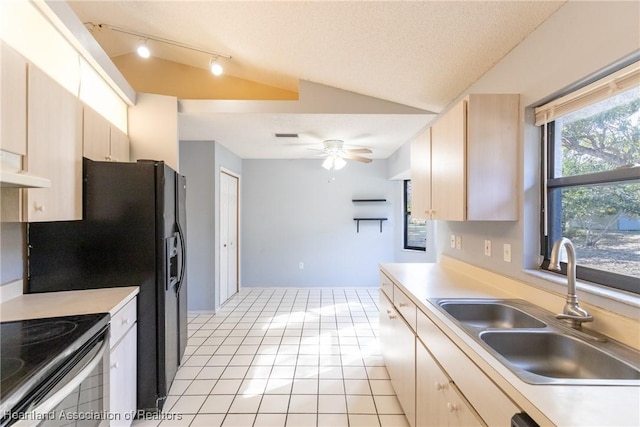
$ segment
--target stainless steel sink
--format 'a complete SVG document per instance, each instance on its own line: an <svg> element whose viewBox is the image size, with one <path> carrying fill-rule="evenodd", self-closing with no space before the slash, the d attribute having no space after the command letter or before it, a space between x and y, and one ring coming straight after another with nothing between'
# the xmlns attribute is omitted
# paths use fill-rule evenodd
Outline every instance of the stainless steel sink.
<svg viewBox="0 0 640 427"><path fill-rule="evenodd" d="M484 331L479 334L479 338L503 358L517 371L526 371L520 375L525 375L530 382L545 382L544 377L556 379L609 380L640 380L640 369L590 344L575 337L547 331Z"/></svg>
<svg viewBox="0 0 640 427"><path fill-rule="evenodd" d="M470 336L523 381L532 384L605 385L627 385L640 386L640 351L613 340L573 329L563 322L555 318L554 314L523 300L515 299L479 299L431 299L435 306L467 332Z"/></svg>
<svg viewBox="0 0 640 427"><path fill-rule="evenodd" d="M442 301L439 306L454 318L466 325L479 328L545 328L546 324L532 316L527 314L514 306L499 302L489 301L480 302L478 301Z"/></svg>

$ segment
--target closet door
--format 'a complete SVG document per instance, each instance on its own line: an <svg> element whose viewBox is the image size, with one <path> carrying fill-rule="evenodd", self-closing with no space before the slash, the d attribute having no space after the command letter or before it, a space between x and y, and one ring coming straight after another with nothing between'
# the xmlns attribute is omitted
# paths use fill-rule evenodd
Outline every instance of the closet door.
<svg viewBox="0 0 640 427"><path fill-rule="evenodd" d="M238 178L223 171L220 176L220 289L220 303L223 303L238 291L238 202L239 180Z"/></svg>

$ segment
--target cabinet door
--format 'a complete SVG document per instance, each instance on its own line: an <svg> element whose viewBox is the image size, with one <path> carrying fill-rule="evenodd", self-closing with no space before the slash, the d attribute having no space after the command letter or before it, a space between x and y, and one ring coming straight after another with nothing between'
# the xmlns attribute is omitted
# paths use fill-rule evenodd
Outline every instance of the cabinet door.
<svg viewBox="0 0 640 427"><path fill-rule="evenodd" d="M422 133L415 139L411 143L410 149L411 175L411 217L414 219L431 219L431 127Z"/></svg>
<svg viewBox="0 0 640 427"><path fill-rule="evenodd" d="M451 382L420 340L417 340L416 349L416 396L418 404L416 410L416 425L422 427L460 426L465 427L484 426L484 424L466 401L460 394L455 384Z"/></svg>
<svg viewBox="0 0 640 427"><path fill-rule="evenodd" d="M24 169L34 175L46 177L51 180L51 188L26 190L24 211L26 221L33 222L44 221L77 220L82 218L82 177L81 110L78 99L37 68L30 65L28 81L28 136L27 140L28 150Z"/></svg>
<svg viewBox="0 0 640 427"><path fill-rule="evenodd" d="M399 402L411 427L415 427L415 409L416 405L415 394L415 335L394 308L393 305L381 290L380 295L380 342L382 355Z"/></svg>
<svg viewBox="0 0 640 427"><path fill-rule="evenodd" d="M418 340L416 346L416 398L417 402L416 413L416 425L422 427L439 427L448 425L448 416L444 392L449 386L449 382L447 378L433 359L421 341Z"/></svg>
<svg viewBox="0 0 640 427"><path fill-rule="evenodd" d="M130 157L129 150L129 140L127 135L116 127L110 124L110 156L112 161L121 162L129 162Z"/></svg>
<svg viewBox="0 0 640 427"><path fill-rule="evenodd" d="M110 124L106 119L89 107L84 106L83 111L83 156L95 161L106 161L110 160Z"/></svg>
<svg viewBox="0 0 640 427"><path fill-rule="evenodd" d="M448 413L448 425L455 427L479 427L486 426L476 414L468 403L461 395L455 384L451 383L448 388L444 390L444 394L446 402L446 409Z"/></svg>
<svg viewBox="0 0 640 427"><path fill-rule="evenodd" d="M0 43L1 70L0 77L1 111L0 126L0 148L15 154L25 155L27 146L27 62L23 57L4 43Z"/></svg>
<svg viewBox="0 0 640 427"><path fill-rule="evenodd" d="M466 125L467 103L464 99L441 117L431 129L432 159L432 201L433 219L459 221L466 220L466 189L465 185L466 177Z"/></svg>
<svg viewBox="0 0 640 427"><path fill-rule="evenodd" d="M111 427L130 426L132 421L129 415L135 413L137 406L137 384L136 380L137 376L137 360L136 356L137 352L137 322L125 335L115 348L111 349L110 360L110 414L120 414L119 419L111 422Z"/></svg>
<svg viewBox="0 0 640 427"><path fill-rule="evenodd" d="M467 159L467 220L518 220L518 137L519 115L519 95L511 94L471 94L469 98L467 124L468 122Z"/></svg>

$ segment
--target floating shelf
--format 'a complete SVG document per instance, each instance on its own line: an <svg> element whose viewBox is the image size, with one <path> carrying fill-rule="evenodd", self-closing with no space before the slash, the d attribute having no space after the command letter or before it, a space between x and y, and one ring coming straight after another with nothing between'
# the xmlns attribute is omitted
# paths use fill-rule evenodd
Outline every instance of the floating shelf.
<svg viewBox="0 0 640 427"><path fill-rule="evenodd" d="M384 199L352 199L352 202L356 203L359 202L385 202L388 200Z"/></svg>
<svg viewBox="0 0 640 427"><path fill-rule="evenodd" d="M358 234L359 232L359 227L360 221L379 221L380 229L380 233L382 233L382 222L388 220L388 218L362 218L358 217L360 218L354 218L354 221L356 221L357 229Z"/></svg>

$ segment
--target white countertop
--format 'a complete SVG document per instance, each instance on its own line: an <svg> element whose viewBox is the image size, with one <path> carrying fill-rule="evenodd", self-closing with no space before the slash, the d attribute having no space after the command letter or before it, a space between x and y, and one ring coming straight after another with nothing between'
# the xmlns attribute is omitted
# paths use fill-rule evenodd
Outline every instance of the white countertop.
<svg viewBox="0 0 640 427"><path fill-rule="evenodd" d="M444 264L383 264L380 269L413 300L415 304L482 370L521 408L541 425L570 426L640 426L640 386L531 385L522 381L510 371L454 322L434 307L428 298L522 298L551 311L561 308L555 296L545 297L541 294L511 280L488 272L486 276L477 268L458 261L445 260ZM631 321L632 335L640 331L640 320L621 319L622 327L627 328ZM611 318L602 323L613 329Z"/></svg>
<svg viewBox="0 0 640 427"><path fill-rule="evenodd" d="M29 294L24 294L8 300L0 304L0 321L8 321L85 314L98 313L108 313L112 316L118 311L139 292L139 287L133 286L131 287L122 287L68 291L52 292Z"/></svg>

